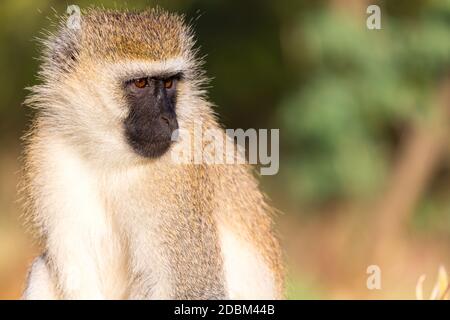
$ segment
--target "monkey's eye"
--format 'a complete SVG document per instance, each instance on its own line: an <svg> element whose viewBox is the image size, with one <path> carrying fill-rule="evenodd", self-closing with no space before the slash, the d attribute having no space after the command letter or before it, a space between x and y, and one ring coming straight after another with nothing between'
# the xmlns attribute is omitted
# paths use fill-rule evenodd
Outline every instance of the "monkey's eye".
<svg viewBox="0 0 450 320"><path fill-rule="evenodd" d="M173 85L174 80L170 78L171 79L168 79L164 80L164 86L166 89L170 89L174 86Z"/></svg>
<svg viewBox="0 0 450 320"><path fill-rule="evenodd" d="M136 87L141 89L147 86L148 85L148 81L147 78L139 78L141 79L137 79L133 81L133 82Z"/></svg>

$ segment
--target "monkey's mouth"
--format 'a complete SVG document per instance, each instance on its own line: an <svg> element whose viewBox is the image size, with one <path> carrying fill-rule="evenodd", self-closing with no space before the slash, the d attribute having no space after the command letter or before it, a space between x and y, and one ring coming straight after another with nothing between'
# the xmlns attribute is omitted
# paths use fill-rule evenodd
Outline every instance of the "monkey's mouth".
<svg viewBox="0 0 450 320"><path fill-rule="evenodd" d="M132 139L128 138L128 142L135 152L139 155L148 158L157 158L161 156L166 153L169 149L173 141L170 139L150 141L145 141Z"/></svg>
<svg viewBox="0 0 450 320"><path fill-rule="evenodd" d="M125 121L125 133L128 144L131 146L135 153L146 158L158 158L167 152L174 141L172 139L174 135L176 136L178 127L178 123L176 119L174 119L169 123L165 120L158 119L153 121L149 121L146 123L141 123L134 119L131 121Z"/></svg>

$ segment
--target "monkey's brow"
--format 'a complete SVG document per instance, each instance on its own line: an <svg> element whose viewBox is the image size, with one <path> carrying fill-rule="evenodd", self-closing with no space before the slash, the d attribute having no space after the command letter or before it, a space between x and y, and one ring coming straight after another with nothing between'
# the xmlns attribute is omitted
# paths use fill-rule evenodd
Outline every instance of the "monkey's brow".
<svg viewBox="0 0 450 320"><path fill-rule="evenodd" d="M181 71L173 71L171 72L161 72L152 74L138 73L128 76L125 80L125 82L132 81L138 79L144 78L153 79L167 79L171 78L182 79L184 78L184 73Z"/></svg>
<svg viewBox="0 0 450 320"><path fill-rule="evenodd" d="M181 71L177 71L173 72L167 72L159 73L149 76L149 78L156 79L167 79L171 78L182 79L184 75L185 74Z"/></svg>

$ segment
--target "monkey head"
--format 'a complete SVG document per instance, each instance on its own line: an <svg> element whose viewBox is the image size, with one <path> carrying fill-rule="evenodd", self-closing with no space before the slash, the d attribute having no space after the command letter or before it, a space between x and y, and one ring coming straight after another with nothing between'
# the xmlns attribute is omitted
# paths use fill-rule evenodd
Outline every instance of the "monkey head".
<svg viewBox="0 0 450 320"><path fill-rule="evenodd" d="M44 40L44 57L40 72L43 83L33 87L28 103L41 111L41 115L54 120L52 131L71 139L77 148L83 148L85 154L109 159L114 158L118 161L147 160L163 156L171 148L173 131L188 126L201 112L203 91L200 86L206 81L199 67L200 63L195 57L194 42L190 27L185 24L181 16L158 9L153 9L142 12L121 12L89 9L82 13L80 27L72 28L66 25L62 19L58 32Z"/></svg>

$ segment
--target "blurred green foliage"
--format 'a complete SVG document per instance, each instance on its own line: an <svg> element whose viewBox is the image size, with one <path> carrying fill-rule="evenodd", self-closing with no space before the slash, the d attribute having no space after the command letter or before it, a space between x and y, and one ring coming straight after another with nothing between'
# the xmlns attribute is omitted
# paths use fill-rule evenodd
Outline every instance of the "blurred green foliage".
<svg viewBox="0 0 450 320"><path fill-rule="evenodd" d="M389 165L393 139L388 132L395 132L402 124L427 118L427 114L430 110L431 99L441 78L448 75L450 68L450 1L428 1L422 4L420 14L412 16L392 16L382 9L382 30L370 30L364 27L347 12L334 10L313 10L300 14L298 21L291 31L289 42L290 55L306 55L311 70L295 92L287 96L279 110L285 141L289 146L286 174L292 195L305 203L320 203L338 198L363 198L373 193L385 179Z"/></svg>

